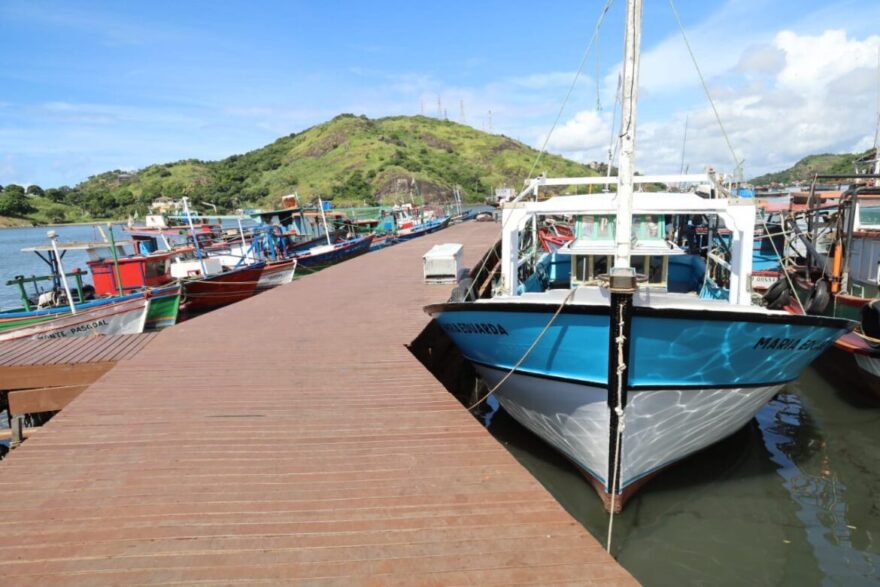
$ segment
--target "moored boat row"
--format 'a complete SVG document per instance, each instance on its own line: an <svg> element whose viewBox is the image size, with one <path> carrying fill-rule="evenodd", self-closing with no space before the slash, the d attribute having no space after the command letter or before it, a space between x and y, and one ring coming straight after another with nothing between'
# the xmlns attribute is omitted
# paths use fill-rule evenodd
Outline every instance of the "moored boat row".
<svg viewBox="0 0 880 587"><path fill-rule="evenodd" d="M52 274L42 277L17 277L6 284L18 287L21 308L0 312L0 339L59 337L102 334L125 334L164 328L193 315L235 303L272 288L292 282L298 271L308 274L371 251L375 240L386 246L445 228L449 218L429 218L421 222L410 221L402 227L406 236L399 240L396 224L389 230L362 235L329 223L322 205L310 223L301 208L282 216L289 224L262 224L245 230L239 220L238 231L223 231L219 225L202 222L183 199L182 216L176 219L150 215L144 225L125 228L131 241L116 242L111 227L109 241L93 243L59 243L54 235L51 244L25 248L43 258ZM88 271L78 269L66 274L61 261L65 252L73 249L88 253ZM93 284L83 282L90 271ZM67 278L76 279L72 288Z"/></svg>

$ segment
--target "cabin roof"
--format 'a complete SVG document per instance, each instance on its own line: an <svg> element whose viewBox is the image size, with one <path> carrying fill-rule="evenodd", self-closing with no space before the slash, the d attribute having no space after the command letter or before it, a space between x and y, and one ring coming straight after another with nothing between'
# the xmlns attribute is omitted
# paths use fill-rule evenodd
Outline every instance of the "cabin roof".
<svg viewBox="0 0 880 587"><path fill-rule="evenodd" d="M57 250L61 251L72 250L91 250L111 248L113 245L109 242L65 242L63 243L56 243ZM53 250L53 244L43 244L22 248L21 252L48 252ZM115 244L118 247L126 245L133 245L133 241L116 241Z"/></svg>

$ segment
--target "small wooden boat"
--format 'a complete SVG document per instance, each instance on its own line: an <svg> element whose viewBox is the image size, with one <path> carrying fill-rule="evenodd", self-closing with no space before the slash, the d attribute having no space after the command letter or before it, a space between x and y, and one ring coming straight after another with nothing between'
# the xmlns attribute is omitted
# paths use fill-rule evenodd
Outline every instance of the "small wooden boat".
<svg viewBox="0 0 880 587"><path fill-rule="evenodd" d="M384 233L380 234L374 234L369 250L372 251L388 247L398 242L398 240L393 233Z"/></svg>
<svg viewBox="0 0 880 587"><path fill-rule="evenodd" d="M243 300L255 294L266 263L256 263L241 268L220 272L205 276L200 274L181 280L183 288L183 298L180 311L190 314L214 309Z"/></svg>
<svg viewBox="0 0 880 587"><path fill-rule="evenodd" d="M447 217L429 219L398 229L397 234L397 240L402 241L411 240L446 228L449 224L449 218Z"/></svg>
<svg viewBox="0 0 880 587"><path fill-rule="evenodd" d="M293 281L297 264L296 258L295 259L282 260L267 262L260 276L256 289L256 293L258 293Z"/></svg>
<svg viewBox="0 0 880 587"><path fill-rule="evenodd" d="M319 270L355 257L368 252L374 237L369 235L314 247L305 252L297 254L294 257L299 266L315 271Z"/></svg>
<svg viewBox="0 0 880 587"><path fill-rule="evenodd" d="M75 311L68 305L38 309L9 311L0 313L0 341L27 339L47 339L94 335L135 334L143 331L149 311L150 303L149 291L135 294L94 300L79 304L74 304Z"/></svg>

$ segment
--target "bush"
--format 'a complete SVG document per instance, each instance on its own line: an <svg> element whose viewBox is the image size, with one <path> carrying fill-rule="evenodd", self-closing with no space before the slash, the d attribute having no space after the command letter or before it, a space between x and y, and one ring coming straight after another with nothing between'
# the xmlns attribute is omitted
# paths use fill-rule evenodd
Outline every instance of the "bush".
<svg viewBox="0 0 880 587"><path fill-rule="evenodd" d="M0 196L0 215L11 216L23 216L36 210L30 203L24 193L24 190L18 191L9 191L8 186Z"/></svg>
<svg viewBox="0 0 880 587"><path fill-rule="evenodd" d="M66 210L63 206L56 204L52 204L47 207L45 211L46 217L49 222L54 224L66 222Z"/></svg>

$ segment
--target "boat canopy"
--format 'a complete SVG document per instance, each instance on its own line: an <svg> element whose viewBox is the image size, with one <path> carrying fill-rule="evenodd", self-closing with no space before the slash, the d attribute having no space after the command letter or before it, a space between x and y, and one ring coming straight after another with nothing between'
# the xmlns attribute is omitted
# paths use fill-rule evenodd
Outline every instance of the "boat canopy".
<svg viewBox="0 0 880 587"><path fill-rule="evenodd" d="M632 256L644 256L677 254L665 240L665 228L659 220L667 215L716 214L731 232L730 287L730 303L744 306L752 304L748 286L752 259L751 251L755 222L755 204L753 198L710 197L721 193L721 188L711 175L689 175L685 176L638 176L638 183L697 184L698 192L637 192L633 194L632 209L635 244L632 250ZM568 254L614 255L614 238L601 238L604 221L607 234L613 234L613 227L608 224L616 218L617 194L613 192L595 194L556 196L543 201L523 201L524 196L537 194L539 187L552 185L559 186L617 184L617 178L588 177L584 178L542 178L535 179L515 201L504 205L502 227L502 291L507 295L515 295L518 286L519 268L520 233L540 216L573 216L584 224L581 239L576 238L568 247ZM591 238L584 238L589 228ZM645 233L641 238L639 232L643 227Z"/></svg>

